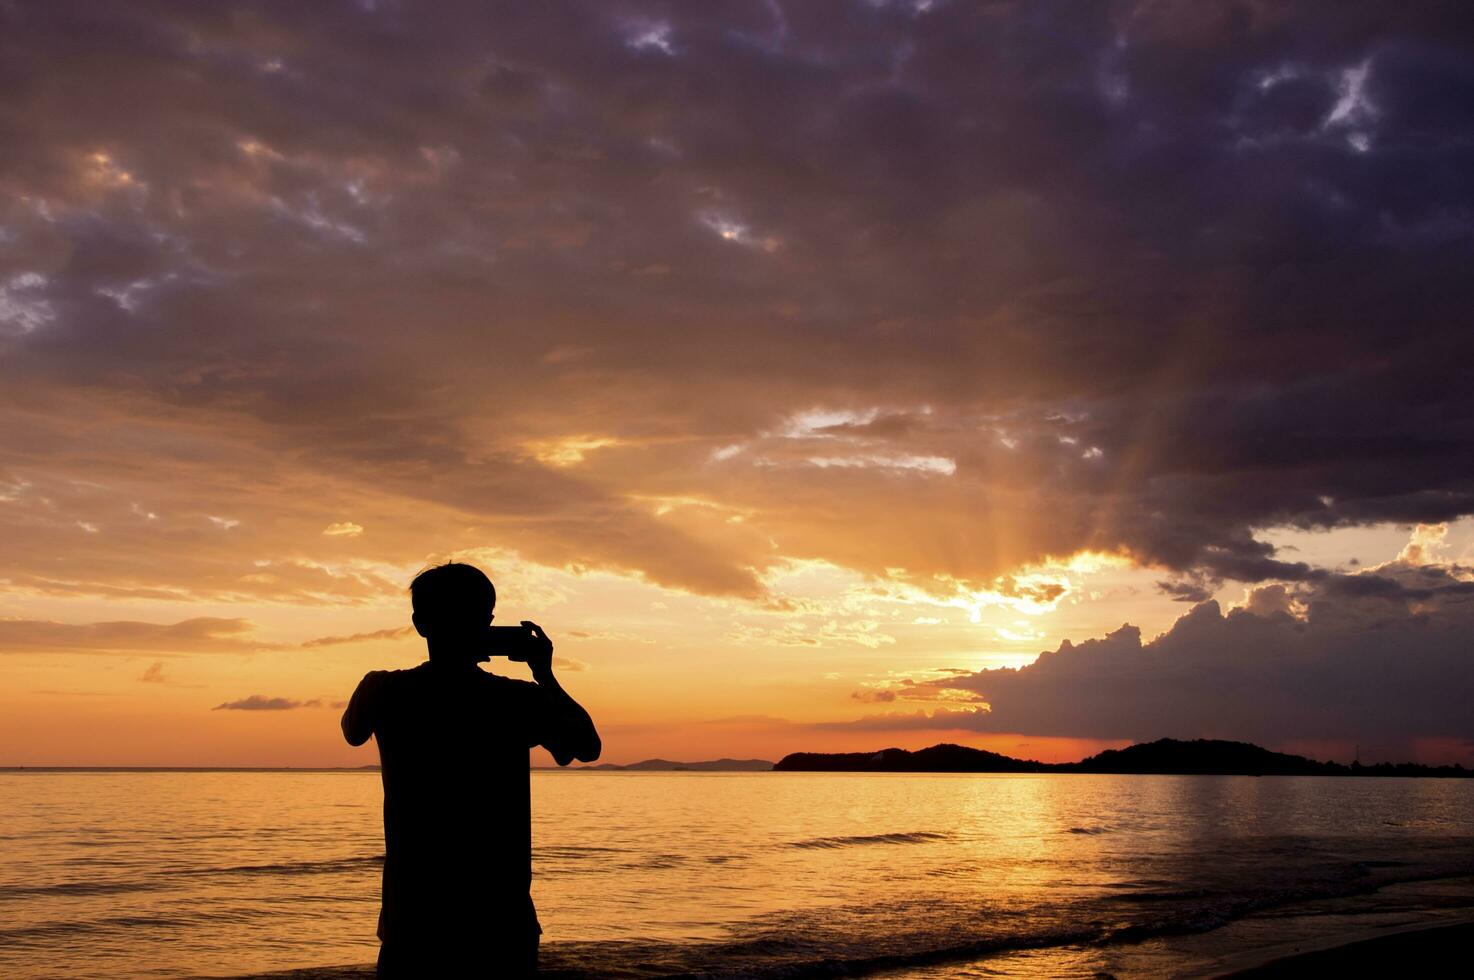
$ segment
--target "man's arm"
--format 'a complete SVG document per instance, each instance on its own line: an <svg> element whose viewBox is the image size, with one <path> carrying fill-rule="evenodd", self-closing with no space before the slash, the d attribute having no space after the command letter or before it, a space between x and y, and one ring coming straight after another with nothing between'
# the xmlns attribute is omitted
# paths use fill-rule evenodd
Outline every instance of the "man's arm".
<svg viewBox="0 0 1474 980"><path fill-rule="evenodd" d="M359 746L365 743L372 734L376 715L375 708L378 688L385 671L371 671L365 675L351 697L342 717L341 726L345 738L350 745Z"/></svg>
<svg viewBox="0 0 1474 980"><path fill-rule="evenodd" d="M601 740L587 711L562 688L552 671L553 644L542 629L534 623L524 620L522 624L532 630L535 646L527 661L543 697L547 715L537 727L542 735L540 743L546 747L560 766L565 766L576 760L590 764L598 759L602 749Z"/></svg>

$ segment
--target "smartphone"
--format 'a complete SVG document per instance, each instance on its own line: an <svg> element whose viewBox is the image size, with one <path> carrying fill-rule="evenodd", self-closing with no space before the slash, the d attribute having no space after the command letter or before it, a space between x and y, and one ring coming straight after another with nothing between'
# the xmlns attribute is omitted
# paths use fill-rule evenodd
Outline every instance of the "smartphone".
<svg viewBox="0 0 1474 980"><path fill-rule="evenodd" d="M504 656L513 661L523 662L527 661L527 654L533 639L531 629L522 625L510 626L494 626L488 626L488 656Z"/></svg>

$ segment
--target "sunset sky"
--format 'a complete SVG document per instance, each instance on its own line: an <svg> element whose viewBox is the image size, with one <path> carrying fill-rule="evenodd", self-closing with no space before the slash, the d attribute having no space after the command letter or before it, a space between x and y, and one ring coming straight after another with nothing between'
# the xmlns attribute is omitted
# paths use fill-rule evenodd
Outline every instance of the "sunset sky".
<svg viewBox="0 0 1474 980"><path fill-rule="evenodd" d="M0 3L0 765L364 765L377 757L341 742L340 705L366 670L418 663L405 586L425 565L454 558L480 564L499 587L498 623L536 619L554 638L563 683L593 712L612 762L963 743L1053 761L1156 736L1236 738L1340 760L1474 761L1474 35L1462 3L960 2L176 3Z"/></svg>

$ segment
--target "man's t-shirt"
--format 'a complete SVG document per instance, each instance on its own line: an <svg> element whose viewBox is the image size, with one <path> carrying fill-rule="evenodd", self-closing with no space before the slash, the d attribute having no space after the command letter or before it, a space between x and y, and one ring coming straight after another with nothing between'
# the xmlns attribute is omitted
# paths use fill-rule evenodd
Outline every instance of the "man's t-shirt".
<svg viewBox="0 0 1474 980"><path fill-rule="evenodd" d="M469 663L450 666L428 661L410 670L368 672L352 696L343 718L344 731L352 738L372 732L378 744L382 766L386 855L379 934L384 941L449 941L495 931L510 935L539 931L529 895L531 876L531 833L528 749L543 741L542 724L547 715L544 692L535 684L490 674Z"/></svg>

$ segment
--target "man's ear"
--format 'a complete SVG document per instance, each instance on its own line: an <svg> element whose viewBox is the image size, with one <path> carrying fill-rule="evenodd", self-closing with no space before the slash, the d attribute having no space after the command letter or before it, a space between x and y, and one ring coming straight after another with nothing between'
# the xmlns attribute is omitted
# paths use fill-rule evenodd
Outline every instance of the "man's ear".
<svg viewBox="0 0 1474 980"><path fill-rule="evenodd" d="M427 637L424 627L418 614L412 614L412 622L418 634L423 637Z"/></svg>

